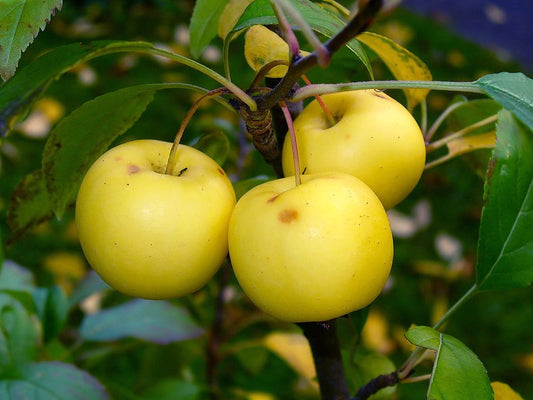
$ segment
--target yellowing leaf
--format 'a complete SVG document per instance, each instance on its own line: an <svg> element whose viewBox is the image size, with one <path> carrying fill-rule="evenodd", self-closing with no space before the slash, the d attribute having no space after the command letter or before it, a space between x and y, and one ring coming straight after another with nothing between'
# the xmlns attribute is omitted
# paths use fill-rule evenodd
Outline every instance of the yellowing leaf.
<svg viewBox="0 0 533 400"><path fill-rule="evenodd" d="M264 345L283 359L300 375L305 378L310 383L312 387L318 390L318 385L315 379L316 372L311 349L307 340L303 335L295 333L289 333L275 332L270 334L263 339Z"/></svg>
<svg viewBox="0 0 533 400"><path fill-rule="evenodd" d="M245 57L248 65L257 73L262 67L270 62L277 60L281 60L289 62L289 48L286 42L278 35L269 29L261 25L254 25L248 29L245 35ZM287 66L277 66L270 70L267 76L277 78L283 77L287 70Z"/></svg>
<svg viewBox="0 0 533 400"><path fill-rule="evenodd" d="M262 25L254 25L248 29L245 35L245 57L248 64L256 73L265 65L272 61L279 60L289 62L289 48L287 44L279 35ZM268 72L267 77L280 78L284 76L287 70L287 66L281 65L273 68ZM304 56L310 53L302 51L299 53Z"/></svg>
<svg viewBox="0 0 533 400"><path fill-rule="evenodd" d="M246 396L247 400L277 400L275 399L277 398L270 394L262 392L250 392L246 394Z"/></svg>
<svg viewBox="0 0 533 400"><path fill-rule="evenodd" d="M43 263L46 270L53 274L55 282L64 289L66 293L70 293L75 285L81 278L85 276L87 269L86 265L82 257L78 253L61 252L57 252L51 254L44 258Z"/></svg>
<svg viewBox="0 0 533 400"><path fill-rule="evenodd" d="M390 337L389 330L389 326L386 319L381 312L374 309L370 309L365 325L362 331L362 339L364 344L369 348L383 354L390 354L396 347L396 342Z"/></svg>
<svg viewBox="0 0 533 400"><path fill-rule="evenodd" d="M365 32L356 37L358 40L373 50L388 67L396 79L401 80L432 80L432 76L430 71L426 65L415 55L406 49L385 36L370 32ZM429 91L425 89L403 89L407 99L407 106L410 111L418 104L425 99Z"/></svg>
<svg viewBox="0 0 533 400"><path fill-rule="evenodd" d="M494 392L494 400L524 400L521 395L520 395L512 389L507 384L500 382L492 382L491 385Z"/></svg>
<svg viewBox="0 0 533 400"><path fill-rule="evenodd" d="M491 148L495 146L496 140L496 135L494 131L484 133L465 137L461 137L453 140L447 144L448 150L451 157L455 156L469 152L479 149L486 148Z"/></svg>
<svg viewBox="0 0 533 400"><path fill-rule="evenodd" d="M55 123L63 116L65 112L65 108L61 103L54 99L50 97L44 97L38 100L35 104L34 109L41 112L49 119L51 123Z"/></svg>
<svg viewBox="0 0 533 400"><path fill-rule="evenodd" d="M219 20L218 31L218 36L224 40L228 34L233 28L245 10L248 6L253 0L230 0L224 9L221 15Z"/></svg>

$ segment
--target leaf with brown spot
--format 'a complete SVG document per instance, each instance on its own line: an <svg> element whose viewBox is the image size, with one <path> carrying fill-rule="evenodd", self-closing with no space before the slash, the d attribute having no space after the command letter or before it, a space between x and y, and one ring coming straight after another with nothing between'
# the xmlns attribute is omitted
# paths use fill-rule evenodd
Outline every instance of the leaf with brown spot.
<svg viewBox="0 0 533 400"><path fill-rule="evenodd" d="M24 233L37 225L41 222L49 218L53 215L52 203L46 187L44 178L41 169L27 175L17 186L12 196L7 213L7 222L11 232L7 242L13 242Z"/></svg>

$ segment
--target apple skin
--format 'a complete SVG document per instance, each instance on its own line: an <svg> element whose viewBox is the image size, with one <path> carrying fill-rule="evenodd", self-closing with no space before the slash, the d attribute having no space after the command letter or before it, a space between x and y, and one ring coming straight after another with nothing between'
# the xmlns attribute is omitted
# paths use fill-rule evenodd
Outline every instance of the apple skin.
<svg viewBox="0 0 533 400"><path fill-rule="evenodd" d="M252 301L265 312L281 320L293 322L323 321L335 318L367 306L379 295L389 277L393 255L393 239L385 210L376 195L359 179L345 173L325 173L302 176L302 183L296 187L294 176L267 182L252 189L241 197L234 208L229 227L229 252L235 274L243 290Z"/></svg>
<svg viewBox="0 0 533 400"><path fill-rule="evenodd" d="M338 123L331 127L322 109L316 100L312 101L295 120L294 124L299 152L301 170L308 174L320 172L337 171L354 175L365 182L378 196L387 210L400 203L414 188L420 179L424 168L426 153L423 135L416 121L405 107L383 92L372 90L359 90L323 95L322 98ZM282 163L285 176L294 175L294 164L289 135L287 134L282 151Z"/></svg>
<svg viewBox="0 0 533 400"><path fill-rule="evenodd" d="M110 286L127 295L150 299L161 299L174 298L195 292L207 283L219 268L227 254L227 231L230 216L236 200L232 185L222 168L212 159L196 149L183 145L179 145L176 166L172 176L164 173L172 143L153 140L136 140L115 147L103 154L91 167L84 178L77 197L76 208L76 221L80 243L90 265Z"/></svg>

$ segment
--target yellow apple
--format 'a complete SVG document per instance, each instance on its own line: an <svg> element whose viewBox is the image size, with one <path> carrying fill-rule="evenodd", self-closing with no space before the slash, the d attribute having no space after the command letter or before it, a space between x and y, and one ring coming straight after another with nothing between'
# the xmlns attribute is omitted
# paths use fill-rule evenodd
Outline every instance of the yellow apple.
<svg viewBox="0 0 533 400"><path fill-rule="evenodd" d="M338 317L367 306L379 295L389 277L393 255L393 240L386 213L380 201L370 188L357 178L344 173L322 173L302 176L302 183L296 187L294 176L267 182L252 189L239 199L230 220L228 241L231 260L235 274L243 290L256 305L267 313L281 320L296 322L323 321Z"/></svg>
<svg viewBox="0 0 533 400"><path fill-rule="evenodd" d="M76 208L76 220L81 246L90 265L109 285L121 292L132 296L153 299L173 298L191 293L199 289L211 279L227 255L227 231L230 216L236 200L232 185L222 168L212 159L196 149L183 145L178 148L176 167L171 176L164 173L172 143L153 140L136 140L115 147L103 154L91 167L84 178L77 197Z"/></svg>
<svg viewBox="0 0 533 400"><path fill-rule="evenodd" d="M426 151L423 136L417 122L403 105L382 92L373 90L358 90L321 96L337 122L332 127L316 100L312 101L294 121L299 153L301 173L310 174L319 172L338 171L354 175L366 183L378 196L386 209L392 208L405 198L414 188L420 179L424 168ZM283 169L286 176L294 175L294 166L289 135L287 135L282 152Z"/></svg>

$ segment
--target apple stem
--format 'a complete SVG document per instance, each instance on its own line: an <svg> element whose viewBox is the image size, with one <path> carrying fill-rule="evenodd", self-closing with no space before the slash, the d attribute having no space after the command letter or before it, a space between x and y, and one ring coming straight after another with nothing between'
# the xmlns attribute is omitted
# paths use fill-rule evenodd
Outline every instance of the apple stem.
<svg viewBox="0 0 533 400"><path fill-rule="evenodd" d="M334 126L337 122L333 116L331 112L323 100L321 96L317 94L317 95L314 96L317 101L320 105L323 110L330 125L330 126ZM302 76L302 80L307 84L305 85L310 85L312 84L305 74L303 75Z"/></svg>
<svg viewBox="0 0 533 400"><path fill-rule="evenodd" d="M260 81L267 75L269 71L277 66L282 65L286 65L287 67L290 63L284 60L274 60L262 66L253 79L248 89L249 90L258 86Z"/></svg>
<svg viewBox="0 0 533 400"><path fill-rule="evenodd" d="M467 102L466 98L461 100L450 105L442 112L429 129L425 134L424 138L427 144L432 138L445 119L456 109Z"/></svg>
<svg viewBox="0 0 533 400"><path fill-rule="evenodd" d="M294 162L295 182L296 186L299 186L301 184L300 165L298 149L296 135L293 122L290 111L285 102L281 101L280 104L283 113L286 120L290 136L293 158Z"/></svg>
<svg viewBox="0 0 533 400"><path fill-rule="evenodd" d="M173 175L174 168L177 162L177 153L180 142L186 128L192 117L203 101L214 96L218 96L225 93L231 93L226 87L215 89L203 95L195 101L186 114L180 125L171 148L166 167L165 174L169 175Z"/></svg>
<svg viewBox="0 0 533 400"><path fill-rule="evenodd" d="M271 0L271 5L278 21L278 25L281 30L283 36L285 40L289 47L289 59L292 59L299 54L299 43L290 24L284 14L280 6L277 1Z"/></svg>

